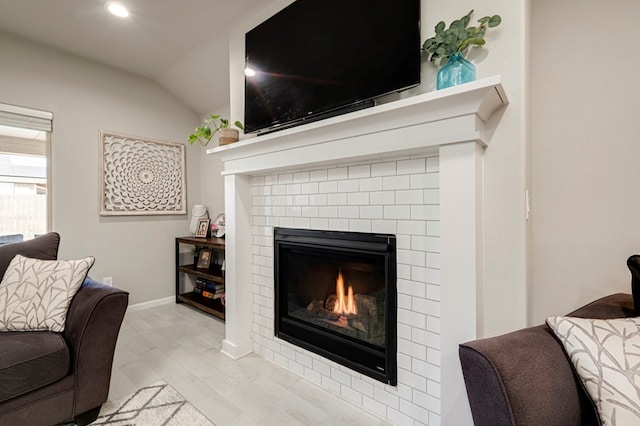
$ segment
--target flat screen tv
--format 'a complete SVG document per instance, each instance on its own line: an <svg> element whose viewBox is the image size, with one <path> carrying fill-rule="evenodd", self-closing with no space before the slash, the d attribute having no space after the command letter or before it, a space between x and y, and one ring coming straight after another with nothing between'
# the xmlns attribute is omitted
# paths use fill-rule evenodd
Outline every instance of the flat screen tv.
<svg viewBox="0 0 640 426"><path fill-rule="evenodd" d="M246 34L245 105L245 132L260 133L277 130L372 105L375 98L417 85L420 81L420 0L297 0Z"/></svg>

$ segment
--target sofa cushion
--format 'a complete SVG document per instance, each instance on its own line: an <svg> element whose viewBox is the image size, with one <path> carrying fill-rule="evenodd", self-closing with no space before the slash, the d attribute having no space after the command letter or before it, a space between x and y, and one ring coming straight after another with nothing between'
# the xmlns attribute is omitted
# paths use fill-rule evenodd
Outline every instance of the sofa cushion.
<svg viewBox="0 0 640 426"><path fill-rule="evenodd" d="M66 344L61 334L47 331L41 332L14 332L0 333L0 402L4 401L39 388L59 380L69 373L70 361L70 355Z"/></svg>
<svg viewBox="0 0 640 426"><path fill-rule="evenodd" d="M565 316L582 318L603 319L626 318L635 316L632 295L623 293L618 293L609 295L596 300L573 311Z"/></svg>
<svg viewBox="0 0 640 426"><path fill-rule="evenodd" d="M10 262L16 254L20 254L26 257L47 260L53 260L57 259L58 247L59 247L60 237L58 233L52 232L27 241L0 245L0 277L4 274Z"/></svg>
<svg viewBox="0 0 640 426"><path fill-rule="evenodd" d="M27 258L21 255L16 255L9 265L0 284L0 331L22 331L45 330L60 332L64 330L67 313L71 300L82 284L95 260L91 257L79 260L43 260Z"/></svg>
<svg viewBox="0 0 640 426"><path fill-rule="evenodd" d="M595 405L603 425L633 425L640 424L640 318L594 319L563 317L549 317L546 322L561 342L585 388Z"/></svg>

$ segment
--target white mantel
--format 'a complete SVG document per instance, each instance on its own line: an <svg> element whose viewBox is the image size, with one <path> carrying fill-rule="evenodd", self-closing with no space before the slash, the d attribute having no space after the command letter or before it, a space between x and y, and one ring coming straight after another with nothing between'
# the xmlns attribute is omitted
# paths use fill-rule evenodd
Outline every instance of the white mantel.
<svg viewBox="0 0 640 426"><path fill-rule="evenodd" d="M391 154L402 155L421 151L427 148L468 141L474 141L486 147L489 142L484 132L484 124L497 108L508 103L499 75L439 91L431 92L336 117L210 149L206 153L214 155L224 162L224 174L237 174L256 173L293 167L298 168L330 162L373 158ZM393 133L394 139L388 138Z"/></svg>
<svg viewBox="0 0 640 426"><path fill-rule="evenodd" d="M210 149L206 151L224 162L226 230L226 335L221 350L234 359L252 352L252 333L251 274L252 254L250 176L281 170L302 170L329 164L364 161L436 152L439 157L440 202L441 360L441 424L470 424L470 410L460 408L468 405L458 358L458 344L476 338L481 314L482 274L483 154L490 141L484 126L493 113L508 102L499 75L450 88L424 94L336 117Z"/></svg>

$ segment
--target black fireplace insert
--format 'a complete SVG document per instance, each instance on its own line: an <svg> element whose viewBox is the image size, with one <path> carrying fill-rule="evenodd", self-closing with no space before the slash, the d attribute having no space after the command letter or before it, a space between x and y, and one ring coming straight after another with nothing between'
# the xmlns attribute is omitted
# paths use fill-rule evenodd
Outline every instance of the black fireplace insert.
<svg viewBox="0 0 640 426"><path fill-rule="evenodd" d="M318 354L375 379L395 386L397 382L397 363L396 358L397 336L396 257L396 239L394 235L365 233L274 228L275 303L275 336Z"/></svg>

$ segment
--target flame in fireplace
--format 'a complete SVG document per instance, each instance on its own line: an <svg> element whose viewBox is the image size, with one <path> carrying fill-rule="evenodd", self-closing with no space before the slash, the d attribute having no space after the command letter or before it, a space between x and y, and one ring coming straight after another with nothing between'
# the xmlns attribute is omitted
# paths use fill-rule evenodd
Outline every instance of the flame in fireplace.
<svg viewBox="0 0 640 426"><path fill-rule="evenodd" d="M353 292L352 286L348 285L348 292L345 296L344 285L344 280L340 269L336 282L336 302L334 307L333 312L340 315L357 314L357 310Z"/></svg>

